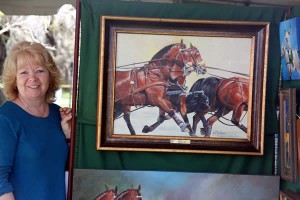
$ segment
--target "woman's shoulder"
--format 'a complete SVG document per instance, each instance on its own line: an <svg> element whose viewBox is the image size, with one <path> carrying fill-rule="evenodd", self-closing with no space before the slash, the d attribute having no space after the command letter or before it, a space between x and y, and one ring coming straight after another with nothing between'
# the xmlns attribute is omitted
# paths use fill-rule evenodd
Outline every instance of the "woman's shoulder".
<svg viewBox="0 0 300 200"><path fill-rule="evenodd" d="M0 114L10 113L14 114L13 113L18 111L18 106L12 102L11 101L8 101L4 102L4 103L0 105Z"/></svg>
<svg viewBox="0 0 300 200"><path fill-rule="evenodd" d="M19 121L16 119L20 117L18 116L22 116L22 112L21 108L14 103L10 101L6 101L6 102L0 105L0 121L4 121L12 123L16 123Z"/></svg>
<svg viewBox="0 0 300 200"><path fill-rule="evenodd" d="M59 110L60 106L54 103L50 103L52 104L48 104L50 105L50 109L52 109Z"/></svg>
<svg viewBox="0 0 300 200"><path fill-rule="evenodd" d="M54 114L53 115L57 117L58 115L60 118L60 110L59 112L60 106L59 105L52 103L50 104L49 105L50 113Z"/></svg>

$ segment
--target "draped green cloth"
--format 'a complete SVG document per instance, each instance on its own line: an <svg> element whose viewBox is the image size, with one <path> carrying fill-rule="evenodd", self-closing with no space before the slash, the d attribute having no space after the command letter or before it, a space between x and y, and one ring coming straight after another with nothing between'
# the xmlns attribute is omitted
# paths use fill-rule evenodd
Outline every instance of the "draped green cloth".
<svg viewBox="0 0 300 200"><path fill-rule="evenodd" d="M81 0L81 27L80 50L80 63L78 93L78 99L75 150L75 159L74 168L116 169L119 170L152 170L197 172L272 175L274 170L274 134L279 132L279 123L276 116L277 96L279 84L280 66L280 49L278 27L284 13L284 8L256 7L245 7L205 4L201 3L193 4L142 3L139 2L86 0ZM264 155L260 156L224 155L181 153L143 152L109 151L96 151L96 122L98 79L99 50L100 30L100 15L127 16L162 18L192 19L209 20L229 20L252 21L270 21L270 27L269 52L268 58L266 104ZM300 12L300 8L295 8L291 14L295 15ZM298 185L292 184L287 186L291 188ZM279 162L277 167L280 168Z"/></svg>

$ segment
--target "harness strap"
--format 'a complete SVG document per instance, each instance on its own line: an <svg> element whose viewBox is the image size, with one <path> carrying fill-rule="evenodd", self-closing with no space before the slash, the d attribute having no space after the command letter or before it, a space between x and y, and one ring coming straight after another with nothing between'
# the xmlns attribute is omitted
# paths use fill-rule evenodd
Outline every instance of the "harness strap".
<svg viewBox="0 0 300 200"><path fill-rule="evenodd" d="M161 82L156 82L152 84L146 85L145 85L142 87L140 87L136 89L130 93L126 96L121 97L115 100L115 102L117 102L124 98L126 98L128 96L136 94L141 92L147 89L148 88L152 87L159 86L167 87L169 85L165 82L159 81Z"/></svg>

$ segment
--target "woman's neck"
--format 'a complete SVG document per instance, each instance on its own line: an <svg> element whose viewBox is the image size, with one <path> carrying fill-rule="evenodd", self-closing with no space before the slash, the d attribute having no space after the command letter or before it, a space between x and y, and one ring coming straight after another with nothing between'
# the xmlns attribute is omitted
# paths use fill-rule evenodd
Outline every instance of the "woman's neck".
<svg viewBox="0 0 300 200"><path fill-rule="evenodd" d="M48 116L49 111L48 107L48 103L46 101L40 100L35 101L33 100L27 100L19 96L14 102L17 104L27 112L32 115L38 117L43 118L47 116Z"/></svg>

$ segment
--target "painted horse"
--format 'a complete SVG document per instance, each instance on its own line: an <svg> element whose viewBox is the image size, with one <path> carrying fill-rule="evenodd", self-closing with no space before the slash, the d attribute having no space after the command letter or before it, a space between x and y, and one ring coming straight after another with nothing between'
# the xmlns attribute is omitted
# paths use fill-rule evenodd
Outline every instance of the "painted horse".
<svg viewBox="0 0 300 200"><path fill-rule="evenodd" d="M203 124L203 128L201 129L201 133L206 137L210 137L213 124L221 117L226 115L232 111L231 122L236 126L242 130L243 132L247 133L247 128L243 125L240 122L243 112L248 110L249 92L249 80L245 78L239 77L233 77L225 79L222 79L214 77L207 77L209 78L200 79L194 83L187 97L187 113L194 112L196 113L193 117L193 131L196 132L197 124L201 120ZM209 112L213 112L213 115L206 120L205 115Z"/></svg>
<svg viewBox="0 0 300 200"><path fill-rule="evenodd" d="M299 56L300 50L296 49L292 49L291 40L291 30L287 30L289 31L284 31L284 38L285 42L282 43L281 48L281 58L286 60L285 61L286 65L289 76L290 79L292 75L296 71L298 75L300 72L300 60Z"/></svg>
<svg viewBox="0 0 300 200"><path fill-rule="evenodd" d="M106 185L106 190L98 195L95 199L96 200L113 200L117 197L118 193L117 194L118 189L116 185L115 189L111 189L107 186L109 185Z"/></svg>
<svg viewBox="0 0 300 200"><path fill-rule="evenodd" d="M211 133L212 126L219 118L224 116L231 111L233 111L231 122L245 132L247 132L247 128L240 123L240 119L243 111L247 111L248 107L248 99L249 94L248 83L248 79L243 78L239 77L235 77L224 79L213 77L206 78L202 78L197 80L190 89L186 98L186 113L182 113L182 115L187 115L187 113L195 113L193 120L193 133L197 133L196 132L197 125L201 119L203 126L201 133L206 137L210 137ZM179 98L184 90L177 86L173 87L168 87L168 98L172 105L175 110L180 110L180 103ZM156 128L161 124L163 120L161 122L157 122L150 126L152 131ZM207 121L205 116L209 112L214 113ZM170 116L165 116L164 120L170 119Z"/></svg>
<svg viewBox="0 0 300 200"><path fill-rule="evenodd" d="M183 122L180 120L172 109L172 104L166 97L166 93L168 86L172 83L184 86L185 78L188 75L193 71L195 71L200 74L204 74L206 70L203 60L197 48L192 45L188 49L181 39L181 42L169 45L163 48L153 56L151 60L142 67L133 69L129 71L116 71L115 84L115 96L114 119L118 118L123 112L123 116L131 135L135 135L135 131L130 120L130 110L131 106L146 106L144 105L157 106L159 109L159 116L164 116L166 112L176 123L181 129L181 131L185 131L188 126L189 132L193 132L187 118ZM181 99L182 110L186 109L185 99L183 96Z"/></svg>
<svg viewBox="0 0 300 200"><path fill-rule="evenodd" d="M142 200L141 188L140 184L137 189L132 188L124 191L118 195L115 199L116 200Z"/></svg>

